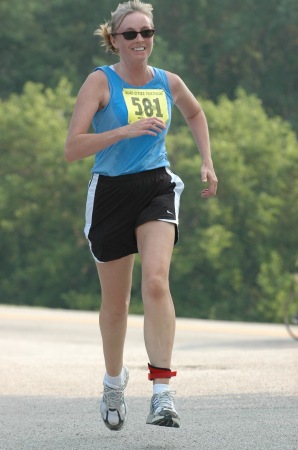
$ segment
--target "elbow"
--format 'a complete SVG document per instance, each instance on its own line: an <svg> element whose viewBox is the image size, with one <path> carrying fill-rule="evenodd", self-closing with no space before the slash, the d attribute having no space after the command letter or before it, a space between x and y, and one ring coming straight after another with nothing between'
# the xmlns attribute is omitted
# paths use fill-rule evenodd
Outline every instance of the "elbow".
<svg viewBox="0 0 298 450"><path fill-rule="evenodd" d="M68 150L66 149L65 148L64 153L65 161L68 162L72 162L72 159L70 154Z"/></svg>
<svg viewBox="0 0 298 450"><path fill-rule="evenodd" d="M64 155L66 162L70 162L74 161L75 158L73 156L73 152L72 154L71 148L68 142L66 142L64 149Z"/></svg>

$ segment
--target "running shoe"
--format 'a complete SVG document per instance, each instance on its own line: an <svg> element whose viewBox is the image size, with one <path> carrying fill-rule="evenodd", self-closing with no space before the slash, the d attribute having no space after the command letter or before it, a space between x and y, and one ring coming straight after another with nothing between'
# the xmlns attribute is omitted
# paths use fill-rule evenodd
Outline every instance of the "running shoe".
<svg viewBox="0 0 298 450"><path fill-rule="evenodd" d="M146 423L148 424L169 427L180 428L180 418L175 408L172 395L176 393L172 391L166 391L159 394L152 395L150 410Z"/></svg>
<svg viewBox="0 0 298 450"><path fill-rule="evenodd" d="M119 431L123 427L126 420L127 411L127 407L124 398L124 390L128 382L129 377L129 373L128 369L124 366L125 374L125 379L124 383L121 387L117 388L113 388L108 386L104 384L104 388L103 395L100 406L101 415L106 426L111 430Z"/></svg>

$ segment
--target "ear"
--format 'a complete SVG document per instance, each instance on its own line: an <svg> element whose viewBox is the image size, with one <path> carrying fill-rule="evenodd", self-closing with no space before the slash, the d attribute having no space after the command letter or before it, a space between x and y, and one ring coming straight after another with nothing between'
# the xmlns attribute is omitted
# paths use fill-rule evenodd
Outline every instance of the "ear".
<svg viewBox="0 0 298 450"><path fill-rule="evenodd" d="M117 41L116 37L115 37L111 35L110 36L110 41L112 45L115 49L118 49Z"/></svg>

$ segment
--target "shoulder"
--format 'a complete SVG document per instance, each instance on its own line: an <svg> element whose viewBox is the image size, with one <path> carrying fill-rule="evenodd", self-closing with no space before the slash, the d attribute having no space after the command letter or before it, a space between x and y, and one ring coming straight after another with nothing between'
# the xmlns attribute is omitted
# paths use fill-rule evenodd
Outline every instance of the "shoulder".
<svg viewBox="0 0 298 450"><path fill-rule="evenodd" d="M108 102L109 98L109 85L107 77L102 70L96 70L88 75L80 90L79 94L84 96L88 98L91 97L97 100L99 104L103 107Z"/></svg>
<svg viewBox="0 0 298 450"><path fill-rule="evenodd" d="M168 79L173 98L175 104L180 110L185 117L189 117L193 115L201 109L201 107L198 101L181 78L176 74L170 72L166 72Z"/></svg>
<svg viewBox="0 0 298 450"><path fill-rule="evenodd" d="M175 104L177 100L181 94L185 93L185 90L188 90L185 84L181 78L176 74L168 71L165 71L167 77Z"/></svg>
<svg viewBox="0 0 298 450"><path fill-rule="evenodd" d="M90 73L86 79L84 84L88 86L97 86L103 88L108 87L108 80L106 75L103 70L97 70L91 73Z"/></svg>
<svg viewBox="0 0 298 450"><path fill-rule="evenodd" d="M175 87L179 86L180 83L183 83L182 79L176 74L168 71L165 71L166 74L168 78L169 82L171 86L171 87Z"/></svg>

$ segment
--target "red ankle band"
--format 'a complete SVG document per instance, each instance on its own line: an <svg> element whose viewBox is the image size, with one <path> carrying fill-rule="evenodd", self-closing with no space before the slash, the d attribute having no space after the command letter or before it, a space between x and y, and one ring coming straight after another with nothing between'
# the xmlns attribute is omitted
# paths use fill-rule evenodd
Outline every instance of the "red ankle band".
<svg viewBox="0 0 298 450"><path fill-rule="evenodd" d="M175 371L171 371L171 370L167 368L163 368L155 367L148 363L148 368L150 372L148 375L148 380L153 380L157 378L170 378L174 376L176 376L177 372Z"/></svg>

